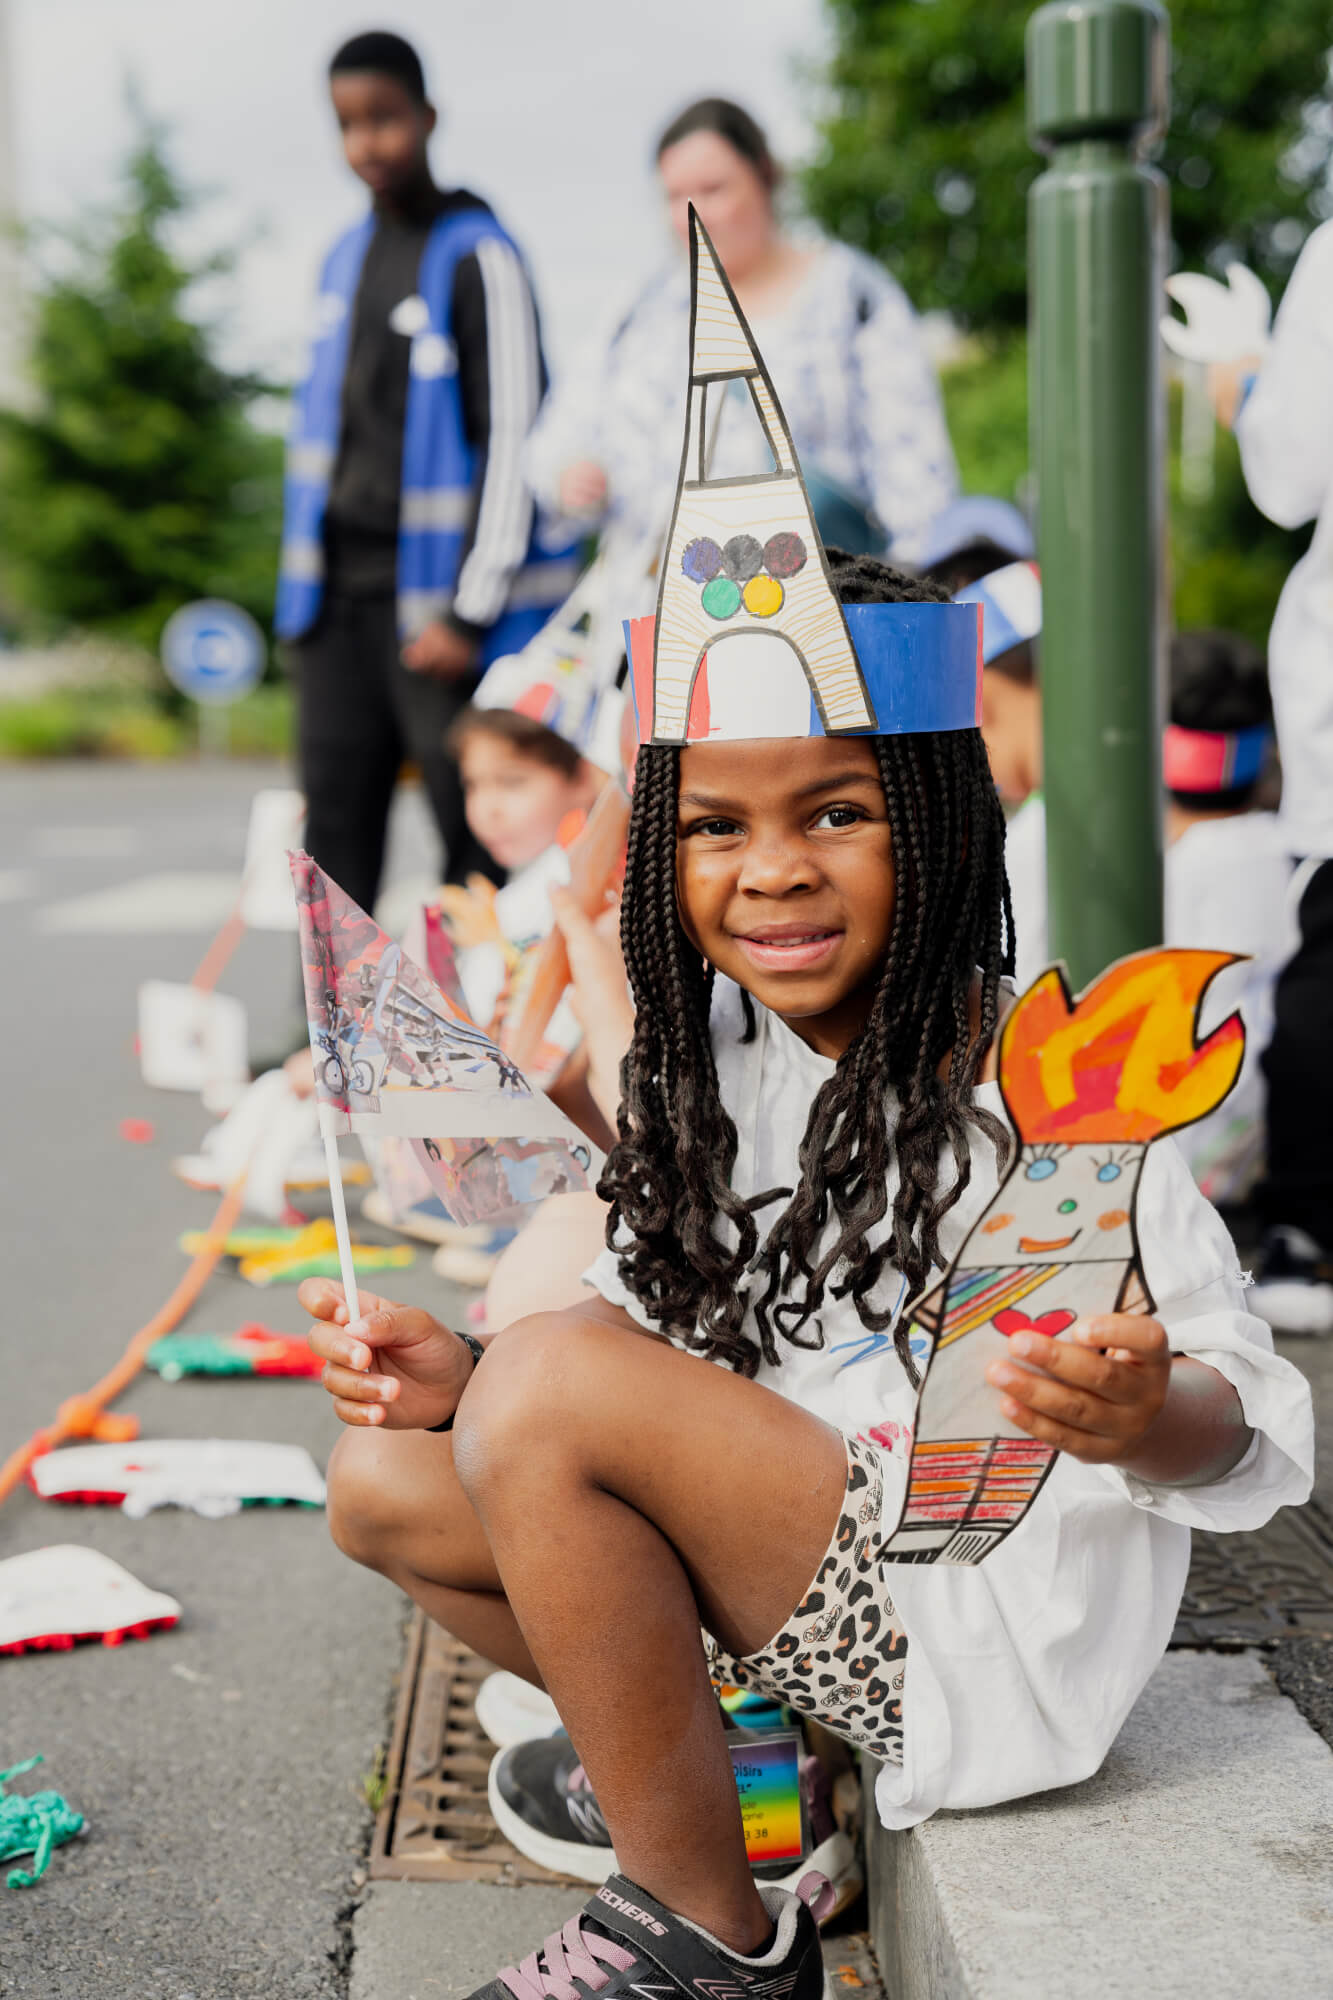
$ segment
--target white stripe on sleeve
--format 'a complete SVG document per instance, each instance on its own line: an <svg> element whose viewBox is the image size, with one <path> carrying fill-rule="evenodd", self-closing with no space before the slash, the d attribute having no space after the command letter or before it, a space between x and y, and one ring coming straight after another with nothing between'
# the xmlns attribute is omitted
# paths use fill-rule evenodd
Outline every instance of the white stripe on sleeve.
<svg viewBox="0 0 1333 2000"><path fill-rule="evenodd" d="M491 625L505 609L514 575L527 554L533 503L522 473L522 450L537 413L541 393L540 364L535 311L527 279L515 250L496 238L482 240L476 251L485 300L490 422L488 448L474 540L461 569L452 606L458 617L477 625Z"/></svg>

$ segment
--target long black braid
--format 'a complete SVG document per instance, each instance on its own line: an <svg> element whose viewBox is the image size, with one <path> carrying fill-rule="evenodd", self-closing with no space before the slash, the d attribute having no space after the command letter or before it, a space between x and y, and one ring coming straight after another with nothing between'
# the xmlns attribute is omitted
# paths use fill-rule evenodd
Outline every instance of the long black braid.
<svg viewBox="0 0 1333 2000"><path fill-rule="evenodd" d="M619 1240L622 1279L656 1321L698 1350L753 1376L761 1355L743 1329L750 1271L767 1280L755 1309L763 1359L778 1361L777 1335L802 1348L823 1344L817 1315L826 1294L851 1297L864 1327L881 1333L894 1317L870 1303L886 1265L896 1266L916 1293L939 1258L938 1225L969 1184L973 1122L1004 1158L1008 1135L998 1118L972 1101L973 1086L997 1026L1000 976L1012 968L1012 918L1004 860L1004 821L979 731L875 738L898 883L889 947L867 1021L813 1101L800 1151L801 1182L760 1246L755 1214L774 1194L743 1201L730 1188L738 1134L721 1101L709 1030L713 975L682 931L675 897L679 751L646 745L639 753L629 839L621 940L636 1004L635 1034L623 1066L619 1134L598 1191L612 1204L607 1241ZM834 584L844 602L942 601L947 593L871 560L829 551ZM875 1245L868 1239L888 1213L887 1170L895 1157L899 1173L889 1229ZM939 1187L939 1161L946 1144L956 1167L951 1185ZM909 1375L915 1375L901 1318L894 1338ZM884 1113L890 1091L898 1102L893 1127ZM820 1247L831 1216L835 1224L828 1247ZM755 1019L746 994L747 1040Z"/></svg>

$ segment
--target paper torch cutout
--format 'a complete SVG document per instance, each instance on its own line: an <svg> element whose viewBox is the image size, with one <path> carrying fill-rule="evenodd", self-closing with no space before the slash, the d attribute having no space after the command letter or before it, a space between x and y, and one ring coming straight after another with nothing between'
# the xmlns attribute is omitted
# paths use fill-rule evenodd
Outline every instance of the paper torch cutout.
<svg viewBox="0 0 1333 2000"><path fill-rule="evenodd" d="M587 1189L601 1163L584 1136L463 1011L306 853L290 856L297 899L307 1012L322 1127L335 1133L358 1132L372 1139L409 1141L413 1155L449 1213L461 1205L468 1221L507 1214L544 1192Z"/></svg>
<svg viewBox="0 0 1333 2000"><path fill-rule="evenodd" d="M985 1369L1007 1355L1006 1336L1031 1328L1056 1338L1083 1315L1155 1311L1137 1243L1136 1209L1143 1166L1152 1140L1201 1119L1220 1104L1238 1078L1244 1052L1244 1025L1234 1013L1203 1041L1196 1040L1199 1009L1211 979L1235 958L1226 953L1182 949L1148 951L1118 962L1073 1001L1060 969L1046 970L1013 1007L1000 1034L998 1079L1019 1146L999 1189L968 1235L944 1279L907 1310L910 1323L932 1342L918 1413L905 1506L884 1558L897 1562L977 1564L1023 1521L1054 1463L1057 1451L1004 1420Z"/></svg>

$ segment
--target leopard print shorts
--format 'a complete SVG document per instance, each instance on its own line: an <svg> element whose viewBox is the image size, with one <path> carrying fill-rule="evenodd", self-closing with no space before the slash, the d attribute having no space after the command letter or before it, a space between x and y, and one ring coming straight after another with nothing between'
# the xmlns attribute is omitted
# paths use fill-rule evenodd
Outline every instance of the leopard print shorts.
<svg viewBox="0 0 1333 2000"><path fill-rule="evenodd" d="M874 1446L847 1438L848 1480L837 1529L808 1590L784 1626L760 1652L738 1657L726 1652L707 1634L703 1635L713 1681L759 1692L782 1702L885 1761L901 1765L903 1757L902 1698L908 1645L879 1567L884 1487L880 1455Z"/></svg>

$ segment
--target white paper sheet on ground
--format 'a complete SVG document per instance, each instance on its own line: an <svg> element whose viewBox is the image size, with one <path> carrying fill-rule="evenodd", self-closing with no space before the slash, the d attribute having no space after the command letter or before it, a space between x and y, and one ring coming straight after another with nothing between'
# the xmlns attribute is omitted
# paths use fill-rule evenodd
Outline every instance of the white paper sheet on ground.
<svg viewBox="0 0 1333 2000"><path fill-rule="evenodd" d="M248 1079L247 1024L244 1003L230 995L202 991L190 985L154 980L142 983L138 996L138 1034L141 1072L145 1083L154 1088L200 1092L212 1085L235 1085Z"/></svg>
<svg viewBox="0 0 1333 2000"><path fill-rule="evenodd" d="M52 1640L117 1637L145 1627L173 1625L180 1617L181 1605L172 1597L149 1589L112 1559L92 1549L69 1543L41 1547L0 1561L0 1650L32 1646L40 1648Z"/></svg>
<svg viewBox="0 0 1333 2000"><path fill-rule="evenodd" d="M124 1513L138 1519L159 1506L178 1505L211 1518L236 1512L247 1501L288 1501L321 1507L325 1493L324 1482L307 1450L299 1446L243 1440L137 1440L131 1442L73 1446L45 1454L34 1461L30 1474L35 1490L43 1499L84 1498L121 1503Z"/></svg>
<svg viewBox="0 0 1333 2000"><path fill-rule="evenodd" d="M242 1173L246 1174L244 1205L248 1212L278 1222L286 1212L286 1189L291 1186L320 1186L327 1178L315 1099L297 1097L282 1069L267 1072L247 1087L229 1114L205 1135L199 1155L173 1160L173 1169L192 1185L228 1189Z"/></svg>
<svg viewBox="0 0 1333 2000"><path fill-rule="evenodd" d="M287 852L299 839L306 809L303 795L296 790L272 788L259 791L252 801L246 845L239 913L249 928L260 930L296 932L298 921Z"/></svg>

